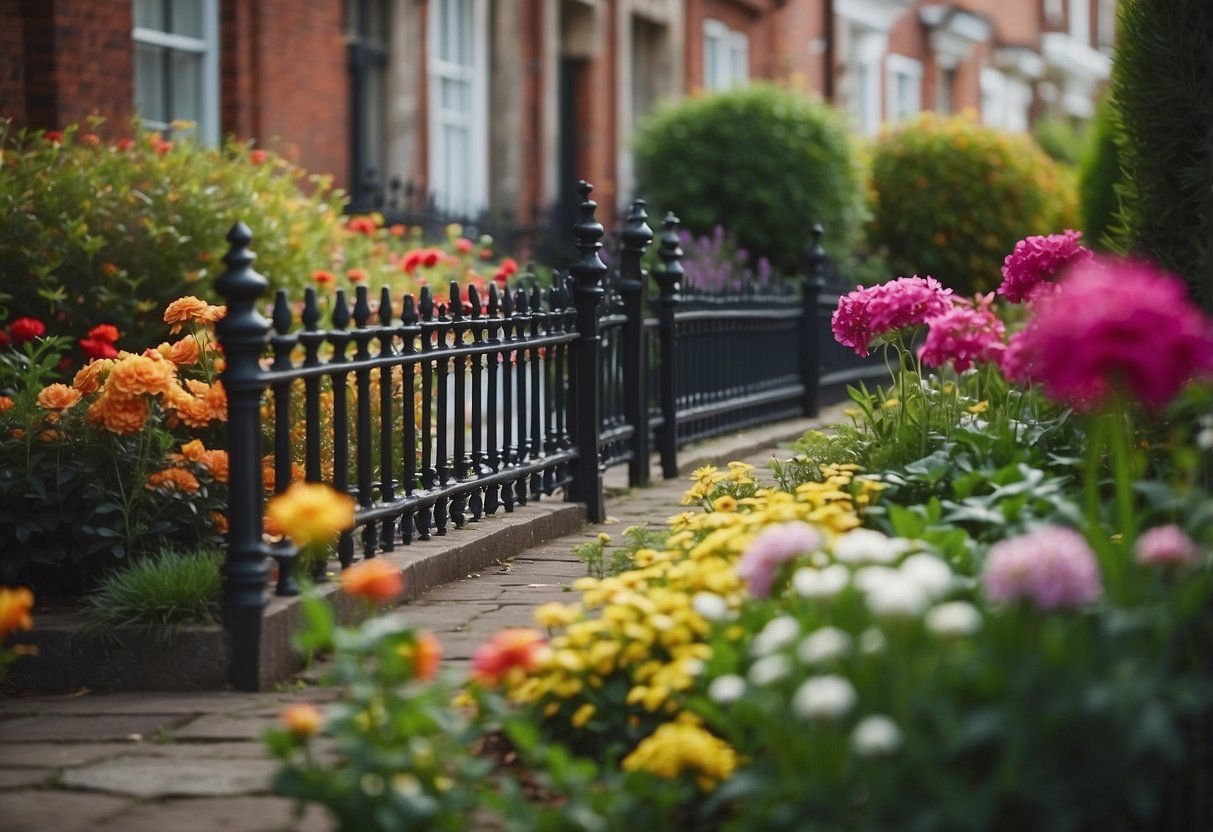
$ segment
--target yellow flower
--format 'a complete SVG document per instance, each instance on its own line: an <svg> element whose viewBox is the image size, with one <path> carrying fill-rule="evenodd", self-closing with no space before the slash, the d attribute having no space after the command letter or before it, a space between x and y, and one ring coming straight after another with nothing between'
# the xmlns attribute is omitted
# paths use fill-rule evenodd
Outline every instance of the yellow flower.
<svg viewBox="0 0 1213 832"><path fill-rule="evenodd" d="M587 702L581 705L573 714L570 720L573 727L578 728L582 728L588 723L595 713L595 705Z"/></svg>
<svg viewBox="0 0 1213 832"><path fill-rule="evenodd" d="M737 501L735 497L726 494L719 497L712 502L712 507L715 512L733 512L737 507Z"/></svg>
<svg viewBox="0 0 1213 832"><path fill-rule="evenodd" d="M705 791L732 775L737 766L737 755L731 746L697 725L684 722L664 723L651 735L642 741L621 763L625 771L645 770L662 779L673 779L684 773L695 774L698 786Z"/></svg>
<svg viewBox="0 0 1213 832"><path fill-rule="evenodd" d="M891 409L896 407L900 405L900 400L895 397L891 397L883 403L882 407L886 409Z"/></svg>
<svg viewBox="0 0 1213 832"><path fill-rule="evenodd" d="M974 414L980 414L986 412L989 408L989 403L987 400L983 400L967 408L967 412Z"/></svg>
<svg viewBox="0 0 1213 832"><path fill-rule="evenodd" d="M577 613L576 609L560 602L550 602L537 607L533 615L536 625L550 629L567 627L575 618Z"/></svg>
<svg viewBox="0 0 1213 832"><path fill-rule="evenodd" d="M15 630L28 630L32 628L32 619L31 612L34 602L34 596L30 589L23 587L12 588L0 586L0 638Z"/></svg>
<svg viewBox="0 0 1213 832"><path fill-rule="evenodd" d="M266 510L266 517L300 546L329 542L354 524L354 499L347 494L343 494L322 483L294 483L287 490L270 501Z"/></svg>
<svg viewBox="0 0 1213 832"><path fill-rule="evenodd" d="M321 713L315 706L305 703L296 703L286 707L282 715L282 721L288 732L298 739L307 739L319 731L323 723L323 717Z"/></svg>

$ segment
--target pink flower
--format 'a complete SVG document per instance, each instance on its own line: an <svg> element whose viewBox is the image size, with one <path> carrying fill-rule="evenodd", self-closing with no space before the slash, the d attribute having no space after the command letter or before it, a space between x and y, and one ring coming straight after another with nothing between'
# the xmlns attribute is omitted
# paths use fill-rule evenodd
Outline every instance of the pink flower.
<svg viewBox="0 0 1213 832"><path fill-rule="evenodd" d="M868 288L860 287L840 299L832 318L832 327L836 340L845 346L852 347L859 356L867 356L873 339L896 330L922 323L946 311L950 306L951 289L946 289L935 278L904 277Z"/></svg>
<svg viewBox="0 0 1213 832"><path fill-rule="evenodd" d="M1000 353L998 363L1003 376L1010 382L1024 386L1030 384L1033 380L1032 369L1023 350L1026 337L1024 330L1011 335L1005 347Z"/></svg>
<svg viewBox="0 0 1213 832"><path fill-rule="evenodd" d="M1150 529L1141 535L1135 546L1135 557L1138 563L1149 566L1165 567L1190 565L1195 563L1200 555L1196 545L1178 525L1171 524Z"/></svg>
<svg viewBox="0 0 1213 832"><path fill-rule="evenodd" d="M1093 256L1092 252L1079 244L1082 233L1066 229L1064 233L1045 236L1030 236L1018 242L1012 253L1005 258L1002 270L1004 279L997 292L1012 302L1018 303L1033 296L1045 282L1053 279L1065 269L1090 260Z"/></svg>
<svg viewBox="0 0 1213 832"><path fill-rule="evenodd" d="M747 582L751 596L760 598L769 596L777 572L782 565L796 556L817 549L822 543L821 535L811 526L802 521L768 526L759 534L742 555L736 568L737 575Z"/></svg>
<svg viewBox="0 0 1213 832"><path fill-rule="evenodd" d="M1143 262L1096 259L1076 267L1061 283L1057 291L1034 302L1035 316L1021 336L1022 357L1033 376L1044 384L1047 395L1083 408L1099 407L1113 388L1123 389L1154 409L1164 406L1192 379L1213 373L1213 337L1208 320L1188 299L1183 281Z"/></svg>
<svg viewBox="0 0 1213 832"><path fill-rule="evenodd" d="M988 307L993 296L987 296L974 305L958 304L928 321L928 332L918 356L927 366L938 367L951 363L958 372L964 372L975 362L988 363L997 361L1005 348L1003 341L1005 329L1002 323Z"/></svg>
<svg viewBox="0 0 1213 832"><path fill-rule="evenodd" d="M1097 600L1102 592L1101 578L1095 556L1083 537L1074 530L1057 526L1044 526L1032 532L997 543L989 551L981 577L982 586L987 597L997 603L1010 604L1020 600L1029 600L1040 611L1081 607Z"/></svg>

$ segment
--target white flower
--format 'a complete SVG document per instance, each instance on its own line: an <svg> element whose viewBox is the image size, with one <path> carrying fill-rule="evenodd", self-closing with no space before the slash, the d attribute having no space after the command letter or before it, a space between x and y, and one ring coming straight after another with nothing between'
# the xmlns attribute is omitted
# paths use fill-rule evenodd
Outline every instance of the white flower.
<svg viewBox="0 0 1213 832"><path fill-rule="evenodd" d="M897 572L897 577L879 582L866 593L865 601L869 610L879 618L910 618L920 615L930 603L930 599L919 583Z"/></svg>
<svg viewBox="0 0 1213 832"><path fill-rule="evenodd" d="M839 564L834 564L821 570L806 568L799 569L792 575L792 586L797 595L807 599L828 600L837 596L846 586L850 578L850 572L846 567Z"/></svg>
<svg viewBox="0 0 1213 832"><path fill-rule="evenodd" d="M781 615L769 621L753 640L751 647L752 654L756 656L765 656L784 649L796 641L801 632L799 623L792 617L785 615Z"/></svg>
<svg viewBox="0 0 1213 832"><path fill-rule="evenodd" d="M788 676L792 669L789 657L782 654L766 655L758 660L750 667L748 675L750 683L757 687L766 687L775 683Z"/></svg>
<svg viewBox="0 0 1213 832"><path fill-rule="evenodd" d="M742 677L732 674L717 677L709 686L707 691L709 698L718 704L725 705L738 701L742 698L746 690L746 682Z"/></svg>
<svg viewBox="0 0 1213 832"><path fill-rule="evenodd" d="M909 556L899 567L902 573L918 583L927 594L933 599L939 598L946 594L952 587L954 583L954 576L947 564L941 559L933 555L922 553Z"/></svg>
<svg viewBox="0 0 1213 832"><path fill-rule="evenodd" d="M795 692L791 705L793 712L802 719L837 719L846 715L855 706L857 695L854 686L846 679L837 674L808 678Z"/></svg>
<svg viewBox="0 0 1213 832"><path fill-rule="evenodd" d="M980 613L972 604L962 601L954 601L934 607L925 615L925 625L929 631L939 636L947 638L968 636L977 632L982 627L982 619Z"/></svg>
<svg viewBox="0 0 1213 832"><path fill-rule="evenodd" d="M875 627L870 627L860 634L859 643L860 651L865 655L874 655L883 651L887 646L887 640L882 631Z"/></svg>
<svg viewBox="0 0 1213 832"><path fill-rule="evenodd" d="M692 598L692 606L696 613L708 622L722 622L731 619L732 615L727 600L714 593L701 591L694 594Z"/></svg>
<svg viewBox="0 0 1213 832"><path fill-rule="evenodd" d="M896 580L900 577L898 570L885 566L874 565L860 568L855 573L853 579L854 584L857 588L866 593L871 591L880 584L892 580Z"/></svg>
<svg viewBox="0 0 1213 832"><path fill-rule="evenodd" d="M812 554L809 559L811 565L819 569L823 569L831 563L830 557L823 552L819 551Z"/></svg>
<svg viewBox="0 0 1213 832"><path fill-rule="evenodd" d="M887 755L897 750L902 742L902 732L893 720L885 716L875 715L864 718L857 724L851 735L851 745L857 755L866 757Z"/></svg>
<svg viewBox="0 0 1213 832"><path fill-rule="evenodd" d="M814 665L831 661L844 656L850 652L852 645L852 640L849 634L837 628L827 626L814 631L801 641L796 654L805 665Z"/></svg>
<svg viewBox="0 0 1213 832"><path fill-rule="evenodd" d="M683 660L681 664L682 671L691 676L697 676L702 673L705 667L705 663L700 659L692 657Z"/></svg>
<svg viewBox="0 0 1213 832"><path fill-rule="evenodd" d="M1213 449L1213 429L1209 428L1205 428L1198 433L1196 439L1196 443L1200 449L1205 450Z"/></svg>
<svg viewBox="0 0 1213 832"><path fill-rule="evenodd" d="M892 563L909 549L909 541L902 538L890 538L883 534L874 530L859 528L851 531L840 537L834 542L833 551L836 560L856 565L865 564L885 564Z"/></svg>

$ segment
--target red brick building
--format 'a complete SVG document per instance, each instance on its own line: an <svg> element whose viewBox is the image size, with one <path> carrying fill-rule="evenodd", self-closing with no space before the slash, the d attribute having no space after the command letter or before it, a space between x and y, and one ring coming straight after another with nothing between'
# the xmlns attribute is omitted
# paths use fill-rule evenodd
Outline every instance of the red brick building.
<svg viewBox="0 0 1213 832"><path fill-rule="evenodd" d="M178 118L196 122L199 140L213 143L223 133L282 147L313 171L330 173L365 204L365 170L374 169L381 183L394 178L432 196L439 209L458 216L488 211L517 224L542 224L578 175L593 180L608 222L634 188L629 138L641 118L660 100L770 77L796 83L846 109L857 131L865 134L924 109L952 112L974 107L986 122L1020 131L1044 115L1088 119L1098 87L1109 73L1116 0L420 0L0 0L0 114L20 124L54 129L94 113L106 116L110 133L124 132L134 116L161 130Z"/></svg>

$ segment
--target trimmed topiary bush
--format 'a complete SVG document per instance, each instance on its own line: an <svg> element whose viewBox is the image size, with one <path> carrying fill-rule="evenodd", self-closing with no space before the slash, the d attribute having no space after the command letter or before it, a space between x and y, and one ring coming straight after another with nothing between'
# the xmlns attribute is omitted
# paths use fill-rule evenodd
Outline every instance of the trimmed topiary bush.
<svg viewBox="0 0 1213 832"><path fill-rule="evenodd" d="M634 141L641 192L660 210L675 210L688 230L705 236L721 225L750 255L767 257L778 271L798 272L808 240L807 228L819 221L827 228L831 253L842 255L858 242L865 214L862 171L841 117L829 107L799 91L769 84L754 84L734 91L695 97L661 108L642 125Z"/></svg>
<svg viewBox="0 0 1213 832"><path fill-rule="evenodd" d="M1120 164L1117 146L1113 106L1110 101L1106 100L1098 107L1079 166L1079 184L1081 223L1086 245L1093 248L1110 248L1106 240L1118 208L1118 199L1115 188L1120 178Z"/></svg>
<svg viewBox="0 0 1213 832"><path fill-rule="evenodd" d="M1076 221L1076 202L1071 178L1027 136L1009 134L981 126L970 116L944 118L927 113L898 128L884 132L875 147L872 171L874 203L868 238L874 246L886 251L893 274L931 275L961 294L992 291L999 283L1002 258L1022 237L1056 231Z"/></svg>

